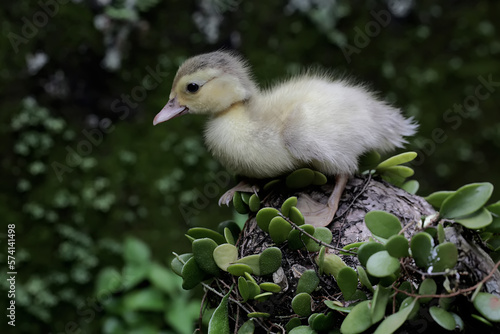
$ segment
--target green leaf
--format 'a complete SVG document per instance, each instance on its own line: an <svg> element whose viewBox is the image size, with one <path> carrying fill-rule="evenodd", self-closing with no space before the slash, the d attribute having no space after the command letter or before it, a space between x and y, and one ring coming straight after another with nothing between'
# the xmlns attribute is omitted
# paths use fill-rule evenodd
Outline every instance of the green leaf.
<svg viewBox="0 0 500 334"><path fill-rule="evenodd" d="M283 243L283 242L287 240L289 234L292 229L292 227L284 218L277 216L279 217L275 217L270 221L269 228L269 234L272 240L277 244Z"/></svg>
<svg viewBox="0 0 500 334"><path fill-rule="evenodd" d="M343 321L340 329L341 333L346 334L352 334L361 333L368 329L372 325L372 321L370 309L370 301L363 301L353 307L351 311Z"/></svg>
<svg viewBox="0 0 500 334"><path fill-rule="evenodd" d="M450 313L443 309L435 306L433 306L429 308L429 312L434 321L439 324L439 325L445 329L450 331L455 329L456 324L454 318Z"/></svg>
<svg viewBox="0 0 500 334"><path fill-rule="evenodd" d="M331 230L325 227L317 227L314 232L313 237L329 245L333 238ZM310 252L318 252L320 249L321 245L314 240L309 238L308 239L306 243L306 249Z"/></svg>
<svg viewBox="0 0 500 334"><path fill-rule="evenodd" d="M125 261L131 263L142 264L150 261L150 250L148 246L142 241L136 238L132 237L127 237L124 243L124 248L123 255Z"/></svg>
<svg viewBox="0 0 500 334"><path fill-rule="evenodd" d="M372 303L371 312L372 323L376 323L383 319L385 314L388 301L391 294L391 290L378 285L376 289L374 294Z"/></svg>
<svg viewBox="0 0 500 334"><path fill-rule="evenodd" d="M286 184L288 188L295 189L303 188L308 186L312 184L313 181L315 176L314 171L308 168L303 168L295 171L288 175L286 179Z"/></svg>
<svg viewBox="0 0 500 334"><path fill-rule="evenodd" d="M262 275L266 275L271 274L278 270L281 265L282 258L282 254L280 249L276 247L269 247L262 252L259 259L260 273Z"/></svg>
<svg viewBox="0 0 500 334"><path fill-rule="evenodd" d="M249 299L253 299L254 298L261 293L260 287L253 281L247 281L249 292Z"/></svg>
<svg viewBox="0 0 500 334"><path fill-rule="evenodd" d="M248 281L250 281L254 283L256 283L256 281L251 274L247 273L244 274L246 275L244 275Z"/></svg>
<svg viewBox="0 0 500 334"><path fill-rule="evenodd" d="M373 286L364 268L360 266L357 266L357 270L359 278L359 280L363 286L364 286L371 291L374 292Z"/></svg>
<svg viewBox="0 0 500 334"><path fill-rule="evenodd" d="M249 211L248 205L243 201L242 194L239 192L235 192L233 196L233 205L236 211L240 214L247 214Z"/></svg>
<svg viewBox="0 0 500 334"><path fill-rule="evenodd" d="M216 247L213 252L213 258L217 266L222 270L227 271L227 267L231 264L237 261L238 255L238 249L234 245L226 243L227 244L222 244Z"/></svg>
<svg viewBox="0 0 500 334"><path fill-rule="evenodd" d="M314 171L314 177L312 183L313 185L317 185L320 186L326 184L327 182L328 181L326 176L322 173L318 171Z"/></svg>
<svg viewBox="0 0 500 334"><path fill-rule="evenodd" d="M171 267L174 272L175 273L180 276L182 276L181 271L182 273L182 268L187 261L194 256L193 255L192 253L187 253L179 255L178 256L175 252L174 254L174 258L171 262Z"/></svg>
<svg viewBox="0 0 500 334"><path fill-rule="evenodd" d="M274 179L276 180L272 180L265 184L263 188L263 191L267 191L274 187L278 184L282 182L281 181L280 179Z"/></svg>
<svg viewBox="0 0 500 334"><path fill-rule="evenodd" d="M338 273L342 268L346 267L346 265L342 259L338 256L334 254L330 253L326 253L324 256L323 265L323 270L325 274L333 275L336 279L338 277ZM316 257L316 262L318 265L318 257Z"/></svg>
<svg viewBox="0 0 500 334"><path fill-rule="evenodd" d="M177 277L169 270L165 267L157 263L153 263L150 268L149 279L153 286L172 296L176 294L178 289L179 281L177 281L178 277Z"/></svg>
<svg viewBox="0 0 500 334"><path fill-rule="evenodd" d="M356 305L350 304L352 305L348 307L344 307L337 304L335 303L341 303L339 302L334 302L329 300L325 300L324 303L325 305L331 309L342 312L346 313L350 313L354 307Z"/></svg>
<svg viewBox="0 0 500 334"><path fill-rule="evenodd" d="M373 235L381 237L387 239L392 236L398 234L401 230L401 224L398 218L391 214L384 211L369 211L365 216L365 222L367 227Z"/></svg>
<svg viewBox="0 0 500 334"><path fill-rule="evenodd" d="M205 277L205 273L201 270L197 264L196 260L192 256L185 264L182 269L181 273L183 280L182 286L184 290L189 290L197 286Z"/></svg>
<svg viewBox="0 0 500 334"><path fill-rule="evenodd" d="M122 285L122 276L119 271L114 268L107 267L102 269L97 276L95 286L96 284L96 295L103 295L103 293L110 294L116 292L120 290Z"/></svg>
<svg viewBox="0 0 500 334"><path fill-rule="evenodd" d="M420 284L418 292L421 295L433 295L436 293L437 289L437 285L434 280L435 279L427 278ZM426 298L421 298L419 299L420 303L427 303L433 298L429 297L424 297Z"/></svg>
<svg viewBox="0 0 500 334"><path fill-rule="evenodd" d="M238 278L238 289L239 293L243 300L243 302L245 302L249 299L250 295L250 292L248 283L246 279L242 276L241 276L239 277Z"/></svg>
<svg viewBox="0 0 500 334"><path fill-rule="evenodd" d="M265 282L260 284L259 285L259 286L262 290L271 292L276 293L280 292L281 291L281 287L277 284L269 282Z"/></svg>
<svg viewBox="0 0 500 334"><path fill-rule="evenodd" d="M398 259L389 255L388 251L382 251L376 253L369 258L366 265L368 273L376 277L382 277L389 276L394 273L400 268L400 264Z"/></svg>
<svg viewBox="0 0 500 334"><path fill-rule="evenodd" d="M430 263L430 258L433 245L433 241L431 236L425 232L420 232L412 237L410 245L411 252L417 266L423 268L427 268Z"/></svg>
<svg viewBox="0 0 500 334"><path fill-rule="evenodd" d="M230 229L226 227L223 233L227 243L234 245L235 243L235 241L232 233Z"/></svg>
<svg viewBox="0 0 500 334"><path fill-rule="evenodd" d="M308 320L310 325L313 330L321 332L325 332L333 328L334 324L334 319L333 312L328 312L326 315L321 313L316 313L316 316L312 318L312 315Z"/></svg>
<svg viewBox="0 0 500 334"><path fill-rule="evenodd" d="M253 273L253 271L251 267L245 264L244 264L238 263L240 264L232 264L227 267L227 271L231 274L235 276L242 276L247 272L251 274Z"/></svg>
<svg viewBox="0 0 500 334"><path fill-rule="evenodd" d="M437 227L437 233L438 241L440 244L445 242L445 237L446 237L443 224L439 223Z"/></svg>
<svg viewBox="0 0 500 334"><path fill-rule="evenodd" d="M459 331L463 331L464 329L464 323L461 317L456 314L452 312L450 312L452 315L454 319L456 324L456 329L457 327Z"/></svg>
<svg viewBox="0 0 500 334"><path fill-rule="evenodd" d="M413 309L412 310L408 316L408 319L414 319L417 315L419 311L420 307L420 303L417 301L414 305ZM400 308L400 310L404 310L403 309L408 307L412 304L415 299L414 297L406 297L402 302Z"/></svg>
<svg viewBox="0 0 500 334"><path fill-rule="evenodd" d="M491 223L493 219L491 213L487 209L483 207L477 211L467 216L457 218L454 220L467 228L472 229L479 229L487 226Z"/></svg>
<svg viewBox="0 0 500 334"><path fill-rule="evenodd" d="M380 161L380 157L381 158L379 153L375 151L371 151L364 153L359 159L358 167L358 171L363 172L363 171L375 169Z"/></svg>
<svg viewBox="0 0 500 334"><path fill-rule="evenodd" d="M381 169L377 169L378 172L382 173L382 175L387 175L393 177L393 176L402 178L404 179L414 175L414 171L412 168L405 166L392 166L385 168Z"/></svg>
<svg viewBox="0 0 500 334"><path fill-rule="evenodd" d="M164 294L159 290L155 288L150 287L127 293L123 298L123 306L126 312L133 311L161 311L165 308L165 303L163 298Z"/></svg>
<svg viewBox="0 0 500 334"><path fill-rule="evenodd" d="M292 329L289 333L290 334L314 334L318 333L311 328L311 327L302 325L304 326L299 326Z"/></svg>
<svg viewBox="0 0 500 334"><path fill-rule="evenodd" d="M295 318L290 319L285 326L285 333L291 333L291 330L301 325L301 323L300 319L295 317Z"/></svg>
<svg viewBox="0 0 500 334"><path fill-rule="evenodd" d="M405 152L389 158L379 164L376 168L376 170L379 170L409 162L413 160L417 157L417 153L415 152L409 151L411 152Z"/></svg>
<svg viewBox="0 0 500 334"><path fill-rule="evenodd" d="M403 281L399 287L398 288L399 290L404 291L410 293L414 293L411 283L407 281ZM407 295L401 292L398 292L396 295L396 300L398 303L402 303L407 297Z"/></svg>
<svg viewBox="0 0 500 334"><path fill-rule="evenodd" d="M251 312L246 315L250 318L266 318L270 317L270 314L265 312Z"/></svg>
<svg viewBox="0 0 500 334"><path fill-rule="evenodd" d="M250 319L243 324L238 331L237 334L253 334L255 330L255 326L254 323L252 319Z"/></svg>
<svg viewBox="0 0 500 334"><path fill-rule="evenodd" d="M486 231L494 233L500 233L500 201L497 202L488 206L487 209L492 213L493 219L492 223L485 228Z"/></svg>
<svg viewBox="0 0 500 334"><path fill-rule="evenodd" d="M247 265L252 268L252 273L255 275L260 275L260 263L259 265L260 260L260 256L259 254L256 254L252 255L246 256L234 262L237 263L242 263Z"/></svg>
<svg viewBox="0 0 500 334"><path fill-rule="evenodd" d="M375 242L367 242L360 246L358 250L358 258L362 266L366 266L368 259L374 254L381 251L385 250L385 246L379 243Z"/></svg>
<svg viewBox="0 0 500 334"><path fill-rule="evenodd" d="M442 272L448 269L452 269L456 265L458 258L458 252L456 247L453 243L449 242L444 243L439 245L435 247L435 256L433 256L430 265L433 267L432 272Z"/></svg>
<svg viewBox="0 0 500 334"><path fill-rule="evenodd" d="M322 275L324 271L324 259L326 252L326 248L325 246L321 246L320 250L318 253L316 262L317 262L318 267L318 271L319 275Z"/></svg>
<svg viewBox="0 0 500 334"><path fill-rule="evenodd" d="M295 229L291 231L290 232L288 236L288 248L291 250L295 250L302 249L307 242L309 242L310 238L305 235L302 231ZM315 229L312 225L308 225L307 224L300 226L300 228L311 235L314 235Z"/></svg>
<svg viewBox="0 0 500 334"><path fill-rule="evenodd" d="M226 240L223 235L213 230L205 228L199 227L195 227L193 228L192 228L187 231L187 235L188 235L195 239L208 238L214 240L218 245L226 243Z"/></svg>
<svg viewBox="0 0 500 334"><path fill-rule="evenodd" d="M411 180L404 183L401 188L411 194L416 194L419 188L419 182L415 180Z"/></svg>
<svg viewBox="0 0 500 334"><path fill-rule="evenodd" d="M355 270L347 266L340 269L336 278L339 287L343 295L344 300L352 300L350 299L356 291L358 280L358 276Z"/></svg>
<svg viewBox="0 0 500 334"><path fill-rule="evenodd" d="M492 327L493 326L491 322L490 322L486 319L476 314L471 314L471 317L483 323L484 324L485 324L490 327Z"/></svg>
<svg viewBox="0 0 500 334"><path fill-rule="evenodd" d="M209 322L208 329L208 334L230 334L229 320L228 311L228 301L230 293L231 293L232 287L231 287L230 291L223 297L219 305L216 309L212 315Z"/></svg>
<svg viewBox="0 0 500 334"><path fill-rule="evenodd" d="M313 292L317 287L320 281L315 271L313 270L306 270L301 276L299 279L297 286L296 293L297 294L304 292L309 294Z"/></svg>
<svg viewBox="0 0 500 334"><path fill-rule="evenodd" d="M399 277L399 271L396 272L387 276L381 277L380 276L378 284L382 286L387 287L391 286Z"/></svg>
<svg viewBox="0 0 500 334"><path fill-rule="evenodd" d="M477 295L473 302L474 306L480 313L483 316L487 319L494 322L500 322L500 297L487 293L481 292L477 294Z"/></svg>
<svg viewBox="0 0 500 334"><path fill-rule="evenodd" d="M405 257L409 255L408 251L409 247L409 243L407 239L402 235L392 235L388 240L385 246L386 249L391 256L399 258Z"/></svg>
<svg viewBox="0 0 500 334"><path fill-rule="evenodd" d="M456 192L454 191L439 191L431 194L426 197L423 198L436 209L439 209L444 201L445 200L453 194Z"/></svg>
<svg viewBox="0 0 500 334"><path fill-rule="evenodd" d="M263 292L265 293L261 293L254 296L253 299L257 301L266 301L273 294L270 292Z"/></svg>
<svg viewBox="0 0 500 334"><path fill-rule="evenodd" d="M269 226L270 222L274 217L279 216L279 212L277 209L273 208L266 207L259 210L256 216L256 220L258 225L264 232L269 233Z"/></svg>
<svg viewBox="0 0 500 334"><path fill-rule="evenodd" d="M241 231L241 229L237 223L231 220L227 220L222 222L218 224L217 231L226 238L227 242L227 238L225 234L225 228L228 228L231 232L233 239L233 240L237 240Z"/></svg>
<svg viewBox="0 0 500 334"><path fill-rule="evenodd" d="M214 259L213 254L214 251L218 246L216 242L209 238L203 238L201 239L196 239L192 244L192 248L194 257L198 265L201 269L207 273L212 276L218 276L220 272L219 273L219 268Z"/></svg>
<svg viewBox="0 0 500 334"><path fill-rule="evenodd" d="M494 251L496 251L500 250L500 235L495 235L497 236L490 237L487 242L487 246Z"/></svg>
<svg viewBox="0 0 500 334"><path fill-rule="evenodd" d="M256 194L252 194L249 200L249 207L250 211L255 212L256 212L259 210L260 206L261 203L259 198Z"/></svg>
<svg viewBox="0 0 500 334"><path fill-rule="evenodd" d="M297 204L297 197L293 196L289 198L282 204L281 209L281 213L285 216L289 217L290 211L291 208L296 206Z"/></svg>
<svg viewBox="0 0 500 334"><path fill-rule="evenodd" d="M290 209L289 216L290 220L299 226L303 225L305 223L305 219L303 215L298 208L295 207L291 207Z"/></svg>
<svg viewBox="0 0 500 334"><path fill-rule="evenodd" d="M389 334L394 332L407 320L409 316L416 304L416 300L413 301L409 306L404 308L393 314L384 319L377 328L374 334Z"/></svg>
<svg viewBox="0 0 500 334"><path fill-rule="evenodd" d="M247 205L249 205L250 199L250 197L254 194L245 192L240 192L241 198L243 202Z"/></svg>
<svg viewBox="0 0 500 334"><path fill-rule="evenodd" d="M357 254L359 247L365 243L367 242L356 242L344 246L342 249L344 250L353 252ZM339 254L342 255L351 255L350 253L342 251L340 251Z"/></svg>
<svg viewBox="0 0 500 334"><path fill-rule="evenodd" d="M399 174L387 172L380 173L383 180L397 187L402 187L402 186L406 180L406 178L399 175Z"/></svg>
<svg viewBox="0 0 500 334"><path fill-rule="evenodd" d="M493 191L493 185L490 183L474 183L462 187L453 194L444 200L441 207L440 214L443 218L453 219L469 215L479 210L489 199Z"/></svg>
<svg viewBox="0 0 500 334"><path fill-rule="evenodd" d="M122 272L122 277L126 279L122 279L122 286L123 290L127 291L134 287L141 282L148 278L148 275L150 271L151 261L143 264L127 264L123 267Z"/></svg>
<svg viewBox="0 0 500 334"><path fill-rule="evenodd" d="M309 316L311 313L311 304L312 300L310 295L307 293L303 292L298 294L292 299L292 308L295 313L300 316Z"/></svg>

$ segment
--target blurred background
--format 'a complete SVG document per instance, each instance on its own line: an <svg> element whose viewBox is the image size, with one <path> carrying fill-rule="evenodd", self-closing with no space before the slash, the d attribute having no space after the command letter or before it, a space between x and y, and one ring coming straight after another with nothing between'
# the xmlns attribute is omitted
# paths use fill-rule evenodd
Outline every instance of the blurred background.
<svg viewBox="0 0 500 334"><path fill-rule="evenodd" d="M230 177L207 152L202 142L203 117L182 117L153 128L152 119L167 101L175 71L185 58L221 48L235 49L249 59L258 82L264 86L309 66L338 70L371 84L376 91L422 124L407 148L420 153L413 165L422 196L438 190L453 190L469 182L490 181L497 187L492 198L500 200L500 93L500 1L424 1L402 0L371 1L323 0L252 1L238 0L19 0L0 7L0 119L1 175L0 212L4 226L0 234L2 268L7 268L7 224L15 224L16 328L7 325L5 315L0 327L4 333L192 333L199 310L200 291L181 291L179 279L168 269L172 251L186 252L190 243L182 236L191 225L214 227L221 221L236 218L231 209L217 207L217 199L229 186ZM1 271L2 294L8 295L7 269Z"/></svg>

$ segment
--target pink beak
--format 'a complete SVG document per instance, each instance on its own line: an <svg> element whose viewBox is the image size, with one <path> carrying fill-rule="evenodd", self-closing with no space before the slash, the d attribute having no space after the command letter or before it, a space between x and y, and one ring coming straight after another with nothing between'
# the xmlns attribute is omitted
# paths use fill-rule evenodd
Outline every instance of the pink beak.
<svg viewBox="0 0 500 334"><path fill-rule="evenodd" d="M184 106L180 106L179 102L177 101L177 97L175 97L169 101L163 108L155 117L153 121L153 125L157 125L158 124L179 116L186 114L189 110L188 108Z"/></svg>

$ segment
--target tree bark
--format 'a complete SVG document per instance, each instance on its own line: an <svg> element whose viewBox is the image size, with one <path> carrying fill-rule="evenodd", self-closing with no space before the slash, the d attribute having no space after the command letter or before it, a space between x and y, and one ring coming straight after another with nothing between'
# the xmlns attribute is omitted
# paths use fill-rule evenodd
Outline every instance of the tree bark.
<svg viewBox="0 0 500 334"><path fill-rule="evenodd" d="M364 217L367 212L375 210L382 210L397 216L403 225L404 233L408 240L416 233L422 230L421 225L422 217L434 214L435 210L421 197L413 195L382 180L368 176L355 176L349 180L333 222L328 226L333 234L332 245L340 248L352 243L366 241L372 236L364 222ZM317 254L304 251L290 251L285 244L279 246L283 255L282 268L273 275L273 280L282 286L282 292L275 294L265 302L250 301L244 304L247 310L271 313L271 318L258 320L257 327L263 326L272 332L280 332L280 327L284 326L293 315L291 305L300 275L306 269L318 269L313 259ZM485 247L476 233L465 229L457 223L445 228L446 239L456 245L459 253L459 258L456 268L457 274L448 278L453 289L464 289L473 286L492 272L495 264L485 251ZM248 219L237 244L241 257L259 253L271 246L275 246L269 236L258 227L254 215ZM326 203L333 188L332 183L321 187L314 186L298 191L293 191L284 187L277 187L263 198L261 207L273 207L279 209L284 201L291 196L309 195L319 202ZM339 289L333 277L326 275L320 275L320 290L313 292L313 312L324 312L328 310L323 300L338 300L343 302ZM416 268L412 260L407 259L402 262L402 277L406 280L417 284L422 281L423 273L417 270L407 270L407 266ZM500 295L500 272L495 270L490 279L484 284L483 291ZM341 256L346 264L355 269L359 263L356 256ZM237 281L229 275L224 277L229 286ZM271 280L268 278L256 277L258 283ZM233 305L233 314L242 314L241 310L234 309L238 305ZM240 325L246 317L239 315ZM447 292L442 289L438 290L438 294Z"/></svg>

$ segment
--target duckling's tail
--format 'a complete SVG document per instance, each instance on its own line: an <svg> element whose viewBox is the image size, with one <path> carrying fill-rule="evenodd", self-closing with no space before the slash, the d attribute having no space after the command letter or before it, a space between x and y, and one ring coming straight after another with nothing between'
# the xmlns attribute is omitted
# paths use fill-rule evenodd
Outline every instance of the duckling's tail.
<svg viewBox="0 0 500 334"><path fill-rule="evenodd" d="M381 134L383 137L381 141L379 141L380 145L377 149L382 153L385 153L393 150L396 148L401 148L408 143L405 138L415 134L419 126L413 117L404 117L400 109L391 106L383 102L383 110L379 110L377 114L383 116L384 118L380 124L384 124L383 131Z"/></svg>

